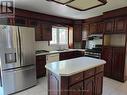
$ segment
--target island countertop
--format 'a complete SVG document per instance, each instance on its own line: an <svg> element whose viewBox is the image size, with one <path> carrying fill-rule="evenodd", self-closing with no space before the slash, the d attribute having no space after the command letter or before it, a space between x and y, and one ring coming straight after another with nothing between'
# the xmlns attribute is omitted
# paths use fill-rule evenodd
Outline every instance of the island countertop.
<svg viewBox="0 0 127 95"><path fill-rule="evenodd" d="M99 59L92 58L88 57L78 57L80 58L76 58L67 60L60 61L49 63L45 65L46 69L60 76L70 76L78 73L84 71L91 69L95 67L97 67L105 64L106 62L106 61Z"/></svg>

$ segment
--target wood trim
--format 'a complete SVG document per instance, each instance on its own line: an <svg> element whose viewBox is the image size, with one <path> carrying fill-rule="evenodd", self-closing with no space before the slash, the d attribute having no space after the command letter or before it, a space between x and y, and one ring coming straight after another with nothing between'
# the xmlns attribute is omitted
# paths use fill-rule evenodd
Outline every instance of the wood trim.
<svg viewBox="0 0 127 95"><path fill-rule="evenodd" d="M49 1L54 2L60 4L65 5L73 9L80 11L85 11L98 7L105 5L107 2L107 0L97 0L99 1L103 3L104 4L100 4L86 9L80 9L66 4L68 4L76 0L71 0L67 2L63 3L53 0L46 0Z"/></svg>
<svg viewBox="0 0 127 95"><path fill-rule="evenodd" d="M37 19L42 21L46 21L57 24L68 25L72 25L73 23L73 19L66 18L62 17L55 16L42 13L35 12L28 10L27 10L16 8L15 11L15 16L26 17L32 19Z"/></svg>

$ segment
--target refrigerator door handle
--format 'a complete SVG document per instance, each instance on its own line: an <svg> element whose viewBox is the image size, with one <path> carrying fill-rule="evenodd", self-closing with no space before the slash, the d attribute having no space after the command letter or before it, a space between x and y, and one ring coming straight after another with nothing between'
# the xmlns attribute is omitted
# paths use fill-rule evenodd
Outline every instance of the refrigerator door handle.
<svg viewBox="0 0 127 95"><path fill-rule="evenodd" d="M17 36L18 40L18 44L19 42L18 47L19 51L18 49L19 53L19 55L18 55L20 62L21 65L21 57L22 59L21 55L22 57L21 50L21 38L19 28L18 26L18 38Z"/></svg>
<svg viewBox="0 0 127 95"><path fill-rule="evenodd" d="M17 57L20 62L20 53L19 40L19 36L18 32L16 32L16 36L17 44Z"/></svg>

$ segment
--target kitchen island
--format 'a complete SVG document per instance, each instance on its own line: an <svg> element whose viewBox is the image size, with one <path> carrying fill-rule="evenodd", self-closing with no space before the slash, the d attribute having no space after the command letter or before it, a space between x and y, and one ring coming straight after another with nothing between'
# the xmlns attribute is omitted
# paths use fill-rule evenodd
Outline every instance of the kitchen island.
<svg viewBox="0 0 127 95"><path fill-rule="evenodd" d="M87 57L81 57L77 58L61 61L50 63L45 66L48 71L48 95L102 95L103 81L103 69L105 63L107 63L103 60Z"/></svg>

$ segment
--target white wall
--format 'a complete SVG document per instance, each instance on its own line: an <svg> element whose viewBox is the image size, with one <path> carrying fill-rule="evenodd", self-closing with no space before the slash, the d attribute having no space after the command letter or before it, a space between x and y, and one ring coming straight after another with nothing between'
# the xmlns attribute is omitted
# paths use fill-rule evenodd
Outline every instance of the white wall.
<svg viewBox="0 0 127 95"><path fill-rule="evenodd" d="M63 49L68 49L68 45L59 45L61 46L53 45L49 45L48 41L36 41L35 51L36 50L48 50L49 51Z"/></svg>

